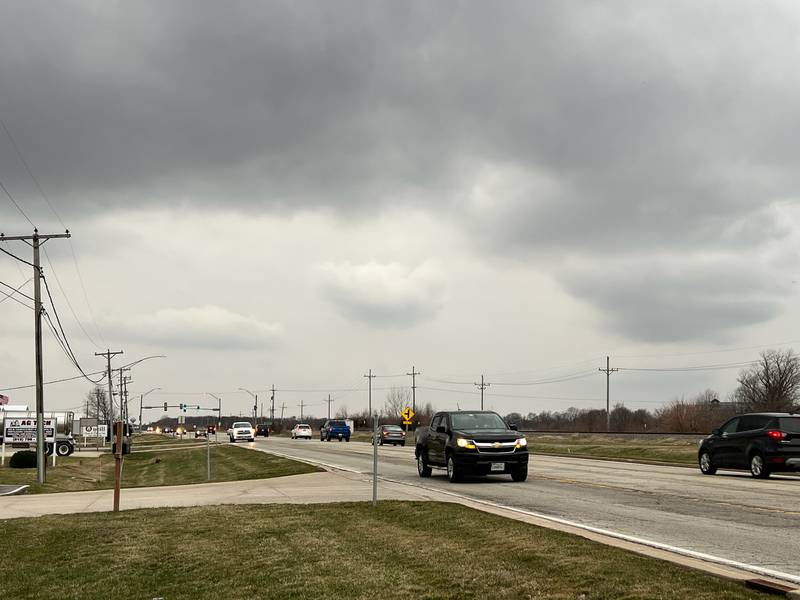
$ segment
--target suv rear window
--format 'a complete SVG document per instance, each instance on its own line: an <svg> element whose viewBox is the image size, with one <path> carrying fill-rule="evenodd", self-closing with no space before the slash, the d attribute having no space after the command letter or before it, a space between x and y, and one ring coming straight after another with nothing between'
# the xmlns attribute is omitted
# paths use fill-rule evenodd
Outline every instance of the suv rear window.
<svg viewBox="0 0 800 600"><path fill-rule="evenodd" d="M344 426L347 424L343 421L339 420L335 420L330 422L330 425L335 426Z"/></svg>
<svg viewBox="0 0 800 600"><path fill-rule="evenodd" d="M783 417L778 419L778 429L785 432L790 433L800 433L800 417Z"/></svg>
<svg viewBox="0 0 800 600"><path fill-rule="evenodd" d="M757 430L765 427L770 420L770 416L758 415L746 415L741 417L737 428L737 432L741 432Z"/></svg>

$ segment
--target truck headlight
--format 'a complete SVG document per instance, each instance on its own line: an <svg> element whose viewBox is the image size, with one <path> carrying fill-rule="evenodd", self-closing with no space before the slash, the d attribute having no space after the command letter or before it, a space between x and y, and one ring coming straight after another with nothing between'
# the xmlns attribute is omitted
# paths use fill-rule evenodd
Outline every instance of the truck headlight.
<svg viewBox="0 0 800 600"><path fill-rule="evenodd" d="M462 438L457 438L456 443L458 447L468 449L475 449L476 447L473 441Z"/></svg>
<svg viewBox="0 0 800 600"><path fill-rule="evenodd" d="M526 438L519 438L517 441L517 447L525 447L527 446L527 442Z"/></svg>

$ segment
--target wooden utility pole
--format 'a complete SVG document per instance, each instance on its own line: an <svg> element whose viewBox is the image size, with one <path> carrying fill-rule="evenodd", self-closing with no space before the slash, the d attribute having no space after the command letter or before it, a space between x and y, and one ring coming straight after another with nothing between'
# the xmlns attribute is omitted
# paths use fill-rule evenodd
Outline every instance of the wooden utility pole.
<svg viewBox="0 0 800 600"><path fill-rule="evenodd" d="M606 409L606 429L609 433L611 429L610 422L610 374L619 370L618 368L610 369L610 358L611 357L607 356L607 364L605 369L599 368L599 371L605 373L607 378L606 395L607 404Z"/></svg>
<svg viewBox="0 0 800 600"><path fill-rule="evenodd" d="M327 402L328 412L327 410L328 420L330 420L331 416L331 405L332 401L330 393L328 395Z"/></svg>
<svg viewBox="0 0 800 600"><path fill-rule="evenodd" d="M270 418L271 422L274 422L275 416L275 388L274 384L272 384L271 389L271 397Z"/></svg>
<svg viewBox="0 0 800 600"><path fill-rule="evenodd" d="M37 481L40 485L46 482L46 461L44 431L44 405L41 318L43 310L41 299L41 281L43 275L40 263L40 247L50 239L72 237L68 230L63 234L39 234L38 229L34 229L34 233L30 235L14 236L6 236L0 232L0 241L22 241L29 242L33 249L33 263L26 263L33 267L34 275L35 350L36 403L37 425L37 440L36 444L37 460ZM56 451L54 443L53 451Z"/></svg>
<svg viewBox="0 0 800 600"><path fill-rule="evenodd" d="M121 481L122 459L122 435L121 422L118 422L116 428L115 477L115 481L113 503L113 509L116 513L119 509L119 498ZM104 356L107 360L107 374L109 390L109 401L111 409L110 414L111 426L114 426L113 419L113 385L111 365L111 357L123 354L123 351L117 351L113 352L109 349L103 353L95 353L95 356Z"/></svg>
<svg viewBox="0 0 800 600"><path fill-rule="evenodd" d="M416 372L414 366L412 366L412 372L406 374L412 377L412 411L416 413L415 393L416 387L415 380L416 376L421 374L420 372Z"/></svg>
<svg viewBox="0 0 800 600"><path fill-rule="evenodd" d="M372 420L372 380L377 376L372 374L372 369L369 369L369 373L363 377L368 378L368 390L369 388L368 397L368 411L369 419ZM371 431L373 429L372 424L373 423L369 423Z"/></svg>
<svg viewBox="0 0 800 600"><path fill-rule="evenodd" d="M484 383L484 375L482 375L480 384L476 382L475 385L480 388L481 392L481 411L485 410L484 409L484 390L492 384L488 383Z"/></svg>

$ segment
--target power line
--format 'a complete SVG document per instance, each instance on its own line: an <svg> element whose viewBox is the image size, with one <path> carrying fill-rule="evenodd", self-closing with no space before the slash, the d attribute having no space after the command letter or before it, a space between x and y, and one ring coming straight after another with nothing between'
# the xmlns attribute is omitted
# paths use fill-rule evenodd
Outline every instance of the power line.
<svg viewBox="0 0 800 600"><path fill-rule="evenodd" d="M4 249L4 248L0 247L0 251L13 258L20 262L32 267L35 269L37 267L32 263L27 261ZM3 234L0 234L0 241L4 241L3 238Z"/></svg>
<svg viewBox="0 0 800 600"><path fill-rule="evenodd" d="M72 381L84 378L84 374L72 377L64 378L43 382L43 385L48 385ZM37 384L30 384L28 385L18 386L0 389L0 392L15 391L26 389L35 388ZM98 371L87 374L90 375L101 375L105 373L105 371Z"/></svg>
<svg viewBox="0 0 800 600"><path fill-rule="evenodd" d="M759 361L746 361L748 362L729 363L709 365L692 365L680 367L645 368L623 367L618 368L621 371L657 372L684 372L707 371L712 371L746 367L757 363Z"/></svg>
<svg viewBox="0 0 800 600"><path fill-rule="evenodd" d="M39 193L62 226L66 229L63 221L52 205L49 199L42 189L24 157L4 121L0 118L0 122L17 155L25 168L26 171L32 180Z"/></svg>
<svg viewBox="0 0 800 600"><path fill-rule="evenodd" d="M56 280L58 286L70 311L81 330L90 342L98 349L102 349L88 333L78 317L62 285L46 250L47 249L43 249L47 261Z"/></svg>
<svg viewBox="0 0 800 600"><path fill-rule="evenodd" d="M31 278L17 288L12 288L7 284L0 282L1 283L11 288L13 292L7 293L1 290L0 291L5 297L2 299L0 299L0 303L2 303L9 299L10 299L27 308L31 310L35 310L34 307L28 305L14 296L15 293L19 293L33 301L34 299L22 293L19 291L33 279Z"/></svg>
<svg viewBox="0 0 800 600"><path fill-rule="evenodd" d="M18 287L16 288L10 285L0 281L0 285L2 285L12 290L12 294L16 293L34 302L34 298L20 291L24 286L32 280L30 277L28 280Z"/></svg>
<svg viewBox="0 0 800 600"><path fill-rule="evenodd" d="M11 201L17 209L33 228L37 228L13 197L0 179L0 187L6 195Z"/></svg>

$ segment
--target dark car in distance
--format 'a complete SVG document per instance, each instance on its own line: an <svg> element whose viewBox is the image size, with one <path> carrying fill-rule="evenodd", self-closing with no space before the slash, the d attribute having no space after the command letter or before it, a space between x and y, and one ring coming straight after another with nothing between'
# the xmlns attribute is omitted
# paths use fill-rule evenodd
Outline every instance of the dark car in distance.
<svg viewBox="0 0 800 600"><path fill-rule="evenodd" d="M526 438L516 430L516 426L507 424L497 413L490 411L450 411L435 414L429 427L418 430L415 452L419 477L430 477L433 467L446 468L448 479L452 482L460 481L464 475L510 474L514 481L521 482L527 479L529 455Z"/></svg>
<svg viewBox="0 0 800 600"><path fill-rule="evenodd" d="M707 475L714 475L718 469L742 469L749 470L752 476L758 478L768 478L772 472L800 471L800 415L791 413L752 413L737 416L732 418L700 442L698 453L698 461L701 472Z"/></svg>
<svg viewBox="0 0 800 600"><path fill-rule="evenodd" d="M406 432L398 425L381 425L379 428L377 433L378 437L378 444L382 446L386 444L405 446ZM374 443L373 439L370 443Z"/></svg>
<svg viewBox="0 0 800 600"><path fill-rule="evenodd" d="M256 427L256 434L255 434L258 438L258 436L269 437L269 427L267 424L261 423L263 424L257 424Z"/></svg>

